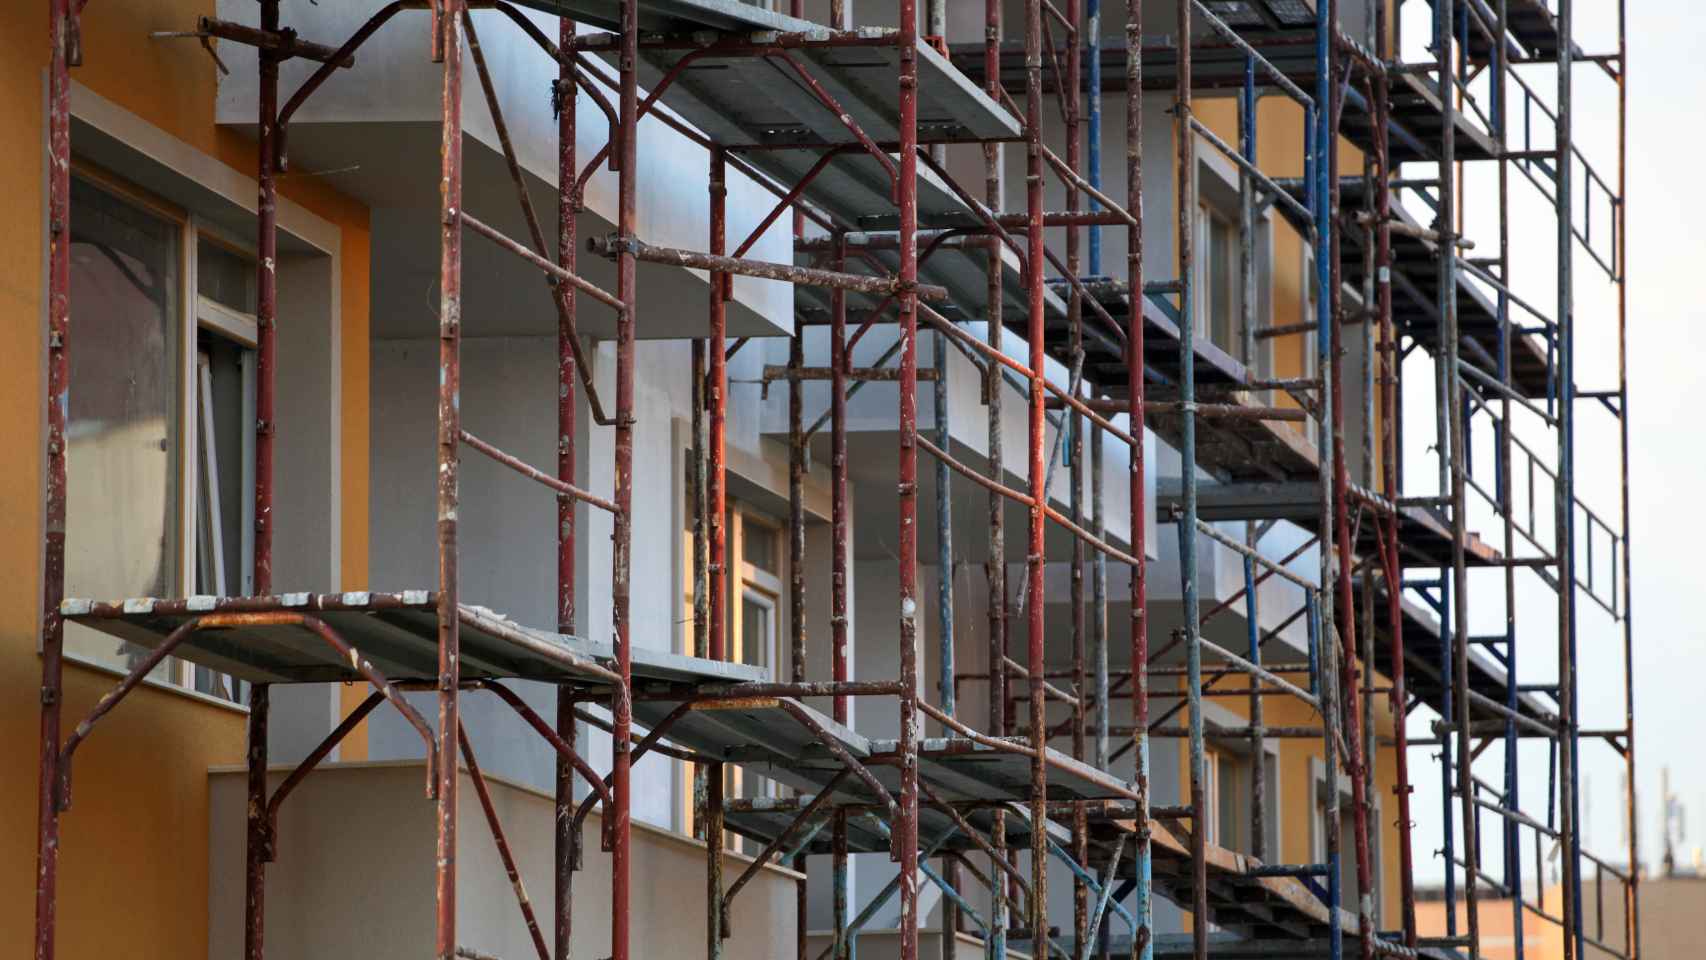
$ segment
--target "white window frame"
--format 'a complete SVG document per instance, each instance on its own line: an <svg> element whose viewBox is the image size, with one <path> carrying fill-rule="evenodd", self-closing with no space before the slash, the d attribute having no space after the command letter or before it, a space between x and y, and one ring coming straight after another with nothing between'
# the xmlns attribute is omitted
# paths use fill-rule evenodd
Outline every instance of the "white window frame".
<svg viewBox="0 0 1706 960"><path fill-rule="evenodd" d="M734 575L727 581L725 656L733 662L744 662L743 600L754 599L768 609L771 629L763 662L774 680L787 666L782 638L787 631L786 606L782 601L788 561L783 539L784 527L770 515L732 497L726 503L725 530L725 560ZM680 555L683 580L683 626L679 633L682 653L692 655L695 641L692 635L692 528L690 520L683 523ZM745 560L747 525L762 526L775 535L775 571L766 570ZM694 806L692 763L679 763L678 802L679 832L692 835ZM733 765L726 768L725 797L739 796L745 771ZM687 512L692 508L687 499L684 467L674 473L682 478L682 495L676 498ZM732 834L725 834L724 848L740 852L744 840ZM781 796L781 786L765 778L765 796Z"/></svg>
<svg viewBox="0 0 1706 960"><path fill-rule="evenodd" d="M1199 197L1195 219L1196 239L1195 276L1193 280L1196 292L1193 305L1195 332L1202 339L1213 344L1234 358L1242 351L1236 343L1217 343L1214 338L1213 308L1219 299L1226 298L1232 315L1229 319L1231 332L1237 337L1242 304L1239 264L1230 260L1226 266L1227 276L1225 290L1215 290L1213 282L1213 238L1217 223L1226 227L1231 235L1230 254L1239 250L1237 221L1208 197Z"/></svg>
<svg viewBox="0 0 1706 960"><path fill-rule="evenodd" d="M1221 755L1220 749L1213 745L1206 745L1204 751L1203 797L1204 801L1203 820L1205 840L1209 845L1220 846L1222 839L1220 835L1220 817L1223 798L1221 791L1222 784L1219 774Z"/></svg>
<svg viewBox="0 0 1706 960"><path fill-rule="evenodd" d="M254 351L258 350L258 320L256 316L225 305L197 292L195 299L195 325L189 334L193 351L196 331L205 330L229 340L250 351L243 366L243 378L241 422L249 427L242 432L241 464L240 551L239 582L230 595L247 596L254 594L254 505L255 475L254 470L257 374ZM191 222L197 229L193 246L199 252L199 243L205 240L231 248L243 256L253 259L255 255L252 250L202 226L192 216ZM192 550L186 570L195 571L195 557ZM197 458L206 455L199 448L201 433L196 431ZM192 387L191 394L197 396L199 391ZM193 500L199 510L200 500ZM191 530L199 537L200 530ZM199 281L192 289L199 289Z"/></svg>
<svg viewBox="0 0 1706 960"><path fill-rule="evenodd" d="M172 224L176 230L179 296L175 327L177 354L172 372L176 394L175 424L177 431L175 503L177 542L168 594L189 594L195 578L200 531L200 469L203 456L198 331L204 326L253 349L258 341L258 326L253 316L230 309L198 294L197 270L199 243L206 236L230 246L238 246L207 228L194 214L153 195L115 173L74 157L72 175L125 203ZM246 704L196 690L195 664L173 655L161 664L160 672L144 679L145 683L247 714ZM243 510L244 594L252 592L253 500L247 497ZM128 671L113 663L80 652L71 646L62 655L70 662L121 677ZM253 434L246 433L244 490L253 490ZM254 422L253 390L246 390L245 423Z"/></svg>
<svg viewBox="0 0 1706 960"><path fill-rule="evenodd" d="M203 196L257 216L258 185L253 177L192 146L73 79L68 94L73 125L87 126L115 147L81 152L81 134L74 135L73 174L99 178L103 187L119 189L127 198L164 210L176 220L193 220L191 212L183 203L155 196L133 185L120 174L132 162L156 166L184 185L193 185L191 207L201 204ZM282 196L277 209L280 231L328 261L330 281L327 291L326 360L332 370L341 370L343 236L339 225ZM342 516L341 471L343 397L340 376L331 378L330 417L323 421L332 474L325 501L332 517ZM183 314L189 319L196 303L193 247L199 226L179 232L187 251L182 258ZM247 706L197 692L192 685L146 677L143 684L242 714L249 712ZM127 669L67 649L63 657L79 667L122 678ZM326 559L332 584L341 582L341 522L330 524L330 549ZM181 535L187 508L180 507L177 583L188 568L183 555L193 541ZM180 372L180 384L188 388L193 359L193 342L180 354L190 365ZM187 444L180 444L180 478L194 453ZM180 504L193 503L193 490L180 487ZM41 225L43 243L48 242L45 219ZM40 323L46 329L45 299ZM42 638L38 629L36 639L39 656ZM124 157L116 166L109 158ZM46 123L45 102L41 122Z"/></svg>
<svg viewBox="0 0 1706 960"><path fill-rule="evenodd" d="M1326 863L1326 850L1324 789L1326 785L1325 766L1317 756L1309 759L1310 853L1312 862ZM1384 881L1383 876L1381 825L1383 821L1380 798L1371 796L1368 817L1372 890L1359 892L1368 894L1373 905L1374 923L1381 924ZM1346 825L1351 825L1354 812L1351 808L1354 795L1351 780L1345 772L1339 771L1337 781L1342 819ZM1340 849L1340 873L1354 879L1356 867L1355 849ZM1349 886L1341 882L1341 895L1347 909L1356 910L1355 900L1348 895Z"/></svg>
<svg viewBox="0 0 1706 960"><path fill-rule="evenodd" d="M1300 308L1301 322L1310 326L1301 336L1303 341L1301 375L1305 378L1314 378L1320 374L1320 347L1318 341L1318 314L1321 291L1316 271L1316 257L1314 247L1305 240L1300 244L1302 269L1300 281L1301 301Z"/></svg>
<svg viewBox="0 0 1706 960"><path fill-rule="evenodd" d="M770 631L762 662L773 680L780 677L783 665L781 637L784 631L781 602L785 557L781 549L782 529L778 523L746 504L730 500L727 511L728 540L726 557L739 559L730 564L739 574L729 582L728 625L729 659L736 662L746 662L744 622L744 601L750 597L769 610ZM766 570L746 560L746 541L749 526L761 526L775 535L775 571ZM729 780L725 787L725 796L740 796L747 773L742 767L732 765L725 769ZM780 785L768 778L761 778L763 796L780 796Z"/></svg>
<svg viewBox="0 0 1706 960"><path fill-rule="evenodd" d="M1274 339L1255 337L1253 357L1241 357L1244 334L1242 323L1244 293L1240 271L1239 212L1239 170L1213 145L1198 134L1196 194L1193 198L1193 241L1195 248L1193 286L1198 292L1191 319L1200 336L1212 342L1202 290L1207 287L1207 235L1204 208L1230 224L1234 239L1228 282L1234 314L1231 325L1235 343L1215 345L1244 366L1256 378L1274 377ZM1273 296L1273 214L1271 206L1264 209L1258 203L1251 226L1255 284L1252 322L1257 331L1271 324Z"/></svg>

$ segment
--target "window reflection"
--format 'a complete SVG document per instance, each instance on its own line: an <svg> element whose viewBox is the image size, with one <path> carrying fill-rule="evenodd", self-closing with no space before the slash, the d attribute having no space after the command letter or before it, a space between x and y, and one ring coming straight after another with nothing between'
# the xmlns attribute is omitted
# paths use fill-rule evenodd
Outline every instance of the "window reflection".
<svg viewBox="0 0 1706 960"><path fill-rule="evenodd" d="M71 187L71 333L67 430L68 492L66 547L66 596L108 599L168 595L174 591L178 533L177 324L181 298L180 226L78 176ZM68 651L121 669L133 663L139 649L90 630L67 628Z"/></svg>

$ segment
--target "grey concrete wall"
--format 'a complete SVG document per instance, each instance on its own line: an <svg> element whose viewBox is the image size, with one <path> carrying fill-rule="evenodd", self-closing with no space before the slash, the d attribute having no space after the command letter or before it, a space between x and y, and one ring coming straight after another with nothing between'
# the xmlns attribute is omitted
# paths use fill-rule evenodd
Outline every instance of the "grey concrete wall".
<svg viewBox="0 0 1706 960"><path fill-rule="evenodd" d="M387 125L436 124L440 116L441 68L427 59L427 13L404 10L367 41L360 50L357 68L336 72L293 117L293 141L308 145L316 125ZM525 170L548 184L557 182L557 129L547 98L558 68L543 52L498 12L475 11L473 17L519 161ZM707 153L653 117L640 122L637 229L642 239L655 244L702 249L708 232ZM232 71L221 77L215 116L219 123L247 128L255 124L258 82L253 49L233 44L220 54ZM358 28L373 11L365 7L339 4L299 4L289 10L289 25L303 35L336 45ZM728 177L728 234L733 245L746 236L775 202L774 195L733 170ZM471 57L463 78L464 130L494 153L499 143ZM761 315L786 318L791 310L791 292L785 285L737 277L735 297ZM595 102L582 91L578 96L577 150L587 160L606 143L609 131ZM610 224L617 220L617 174L603 166L586 184L586 209ZM773 261L789 260L792 236L785 218L753 247L748 256ZM360 176L386 177L397 161L374 153L363 158L364 171L336 173L339 187ZM241 0L220 0L219 17L255 26L258 8ZM281 65L281 88L293 91L318 65L298 58ZM556 18L524 10L554 40L559 27ZM436 174L420 194L425 204L436 207ZM430 145L423 156L436 168L436 147ZM613 77L613 71L601 63L597 67Z"/></svg>
<svg viewBox="0 0 1706 960"><path fill-rule="evenodd" d="M349 957L395 960L431 955L434 935L434 804L423 798L424 766L413 763L332 765L312 773L280 809L281 854L268 868L266 922L268 956L286 960ZM704 950L704 883L707 855L703 844L636 825L632 835L631 949L636 956L697 956ZM464 773L456 855L458 863L457 918L459 945L501 957L531 956L533 947L471 783ZM210 773L208 958L218 960L242 954L246 791L242 770L224 769ZM493 800L536 913L550 937L554 806L548 796L487 776ZM723 943L729 960L763 960L793 954L796 873L766 866L731 904L731 937ZM573 918L577 954L608 955L610 857L599 848L600 816L587 818L584 869L575 874ZM725 877L739 876L751 860L724 853ZM288 771L277 768L270 777L275 787Z"/></svg>
<svg viewBox="0 0 1706 960"><path fill-rule="evenodd" d="M279 306L274 507L274 583L277 590L326 592L343 589L340 566L341 480L338 449L341 439L339 284L334 257L316 253L297 253L278 257ZM301 759L338 723L338 687L326 685L288 685L273 688L269 754L278 762Z"/></svg>

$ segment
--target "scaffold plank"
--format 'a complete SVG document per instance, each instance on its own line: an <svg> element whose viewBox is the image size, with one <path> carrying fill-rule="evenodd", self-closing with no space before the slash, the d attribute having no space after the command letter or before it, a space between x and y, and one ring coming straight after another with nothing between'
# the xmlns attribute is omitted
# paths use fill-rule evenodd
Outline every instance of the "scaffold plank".
<svg viewBox="0 0 1706 960"><path fill-rule="evenodd" d="M287 594L254 598L133 598L114 603L68 598L60 607L67 620L150 649L178 627L207 614L284 612L310 615L325 622L393 682L433 678L437 667L436 592L406 591L398 593ZM577 662L606 667L616 659L611 643L528 628L484 607L460 605L463 679L575 680L593 687L605 685L602 677L575 668ZM361 674L316 636L289 624L264 624L195 631L177 650L178 657L251 683L366 682ZM633 670L637 679L672 682L744 682L765 679L764 670L740 664L706 660L635 646Z"/></svg>

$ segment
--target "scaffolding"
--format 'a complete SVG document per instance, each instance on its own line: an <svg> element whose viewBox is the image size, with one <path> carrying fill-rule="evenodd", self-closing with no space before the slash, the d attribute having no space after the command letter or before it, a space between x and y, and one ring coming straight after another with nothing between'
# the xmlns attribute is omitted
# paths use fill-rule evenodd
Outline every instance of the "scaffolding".
<svg viewBox="0 0 1706 960"><path fill-rule="evenodd" d="M85 0L51 0L46 561L36 958L53 957L60 813L71 803L71 758L92 727L169 654L250 680L245 956L263 957L266 865L280 854L278 805L369 713L389 701L424 738L438 831L436 956L482 956L456 936L459 753L513 881L516 866L458 714L463 694L490 693L509 705L557 752L555 884L546 921L521 893L520 906L540 960L570 957L572 897L586 815L599 806L611 865L611 958L630 958L630 769L649 753L694 764L697 831L707 842L706 955L721 956L730 901L765 862L829 855L834 879L832 960L850 958L858 932L898 894L901 958L918 958L920 880L943 891L944 930L977 929L992 960L1020 944L1034 956L1334 956L1479 956L1481 897L1511 900L1519 955L1525 912L1561 925L1568 956L1639 956L1628 518L1622 0L1616 3L1616 51L1587 54L1573 42L1571 0L1461 0L1431 5L1430 60L1405 61L1400 3L1373 5L1372 45L1345 32L1335 3L1176 1L1169 37L1145 37L1142 0L1126 0L1122 41L1106 47L1099 0L1023 0L1022 45L1005 44L1002 0L986 0L984 43L948 49L944 0L899 0L896 29L857 29L851 0L832 0L828 25L725 0L528 0L561 20L556 38L502 0L395 0L335 49L281 26L280 0L261 0L259 28L204 18L194 33L259 51L258 376L253 597L102 600L65 598L66 414L71 338L69 93ZM443 77L436 588L393 593L278 593L272 583L277 181L296 109L399 12L424 9ZM791 677L729 662L726 428L729 302L736 275L786 282L797 292L788 363L765 369L789 394ZM644 261L709 273L708 334L692 344L693 656L647 651L629 637L638 265ZM535 266L547 279L558 322L557 465L530 465L461 428L461 247L470 232ZM557 495L557 624L536 630L458 600L458 468L464 450L485 454ZM850 676L848 397L870 382L895 384L898 428L898 676L877 681ZM1208 842L1206 743L1215 738L1319 740L1328 784L1349 779L1349 811L1326 789L1323 861L1280 864L1264 848L1265 793L1256 763L1248 855ZM1238 169L1242 356L1260 341L1314 335L1314 374L1266 377L1202 338L1194 209L1200 149L1217 152ZM557 65L558 233L553 239L529 197L469 8L499 12ZM703 251L655 246L638 235L636 175L643 117L663 123L706 152L711 222ZM955 670L951 476L988 493L988 669ZM271 684L365 682L374 690L276 789L266 779ZM462 209L462 93L470 61L517 190L529 236L509 237ZM1177 448L1183 465L1157 512L1177 533L1184 624L1152 644L1147 615L1145 428ZM141 644L151 651L67 738L61 735L61 632L69 619ZM1416 928L1409 750L1439 748L1448 933L1426 938ZM830 664L807 664L804 483L810 438L826 426L831 450ZM1583 730L1578 719L1577 599L1601 605L1621 627L1626 713L1621 728ZM1294 325L1262 324L1254 220L1271 210L1293 226L1314 257L1315 314ZM1582 740L1607 742L1626 762L1630 834L1625 866L1582 850L1578 787ZM1173 262L1144 281L1144 90L1170 91L1176 215ZM1579 246L1616 288L1617 386L1576 388L1572 265ZM1374 902L1375 699L1383 691L1394 720L1401 924L1379 931ZM1508 191L1514 169L1547 201L1558 223L1555 314L1515 291ZM1620 426L1621 516L1612 523L1576 496L1574 430L1578 401L1603 404ZM576 508L610 513L613 629L609 642L575 636ZM1572 73L1592 67L1614 80L1618 98L1615 184L1573 141ZM1558 676L1526 684L1517 675L1518 574L1526 571L1556 593ZM1405 466L1403 363L1416 350L1433 363L1438 473L1417 483ZM939 686L933 701L921 682L920 451L934 468ZM979 372L988 418L987 470L954 458L946 414L949 351ZM1045 652L1046 531L1069 535L1071 669L1051 669ZM1302 178L1270 175L1257 160L1259 97L1287 99L1301 116ZM1468 258L1460 179L1467 164L1497 167L1497 254ZM616 314L614 394L598 397L576 326L583 299ZM614 439L612 496L577 487L577 400ZM1583 869L1617 880L1627 898L1622 943L1583 922ZM730 251L725 204L730 169L775 194L775 207ZM1125 198L1102 190L1102 96L1124 91ZM618 172L616 232L577 237L583 187L603 164ZM1188 747L1188 789L1174 806L1152 802L1150 743L1159 737ZM1110 536L1104 501L1105 437L1129 449L1130 528ZM1239 557L1244 587L1205 611L1198 590L1199 543ZM849 855L882 850L898 864L895 877L855 914L846 886ZM1130 568L1129 668L1111 669L1108 562ZM1471 569L1501 572L1504 631L1488 637L1470 630ZM1552 759L1543 816L1518 803L1521 741L1545 741ZM899 738L873 741L847 726L851 696L896 701ZM794 791L762 802L723 797L724 763L759 767ZM1010 486L1002 442L1009 389L1024 400L1024 487ZM785 215L793 216L798 264L744 256ZM1228 143L1194 111L1198 93L1236 99L1238 143ZM579 96L601 112L609 142L591 157L576 155ZM1008 584L1007 502L1026 510L1024 581ZM721 875L725 832L763 844L755 863L730 884ZM1075 893L1071 932L1049 918L1050 865L1063 867ZM877 324L895 324L897 343L869 368L852 365L853 346ZM612 769L602 776L576 751L577 722L609 734ZM955 179L943 148L982 145L983 193ZM1204 624L1242 604L1248 638L1237 651L1204 637ZM557 715L541 717L504 683L518 678L557 685ZM1263 645L1294 623L1308 636L1306 663L1271 661ZM1561 848L1563 901L1549 910L1539 884L1543 845ZM1024 151L1024 208L1003 208L1004 150ZM1307 705L1318 723L1268 727L1263 702L1276 696ZM1282 583L1296 605L1278 627L1263 630L1256 598ZM1209 730L1204 705L1213 696L1245 700L1246 724ZM1184 940L1154 934L1158 895L1194 919ZM1282 519L1307 531L1304 545L1277 559L1260 541ZM1471 468L1474 425L1494 431L1492 486ZM581 248L617 265L613 292L577 273ZM280 105L279 63L294 57L320 66ZM962 682L987 685L988 718L966 718L956 706ZM830 409L808 428L802 384L828 381ZM1482 863L1482 813L1501 830L1501 875ZM828 324L829 365L806 366L806 328ZM1103 274L1103 231L1124 230L1125 269ZM1408 740L1406 718L1423 705L1440 715L1433 739ZM1472 495L1498 519L1497 544L1471 534ZM762 118L740 102L753 81L777 87ZM1503 761L1499 783L1477 777L1473 761L1495 744ZM411 688L436 694L436 724L400 695ZM919 427L919 383L932 384L934 431ZM1052 95L1063 119L1058 150L1044 133ZM1547 67L1557 82L1550 100L1524 70ZM1071 503L1054 506L1054 475L1065 463ZM1406 195L1434 211L1425 227L1399 203ZM1596 572L1594 543L1609 544L1609 582ZM1048 179L1064 190L1065 210L1046 209ZM1360 370L1345 370L1350 337L1360 338ZM1612 213L1595 242L1595 203ZM1345 870L1360 897L1341 907ZM1347 428L1347 388L1363 406ZM1129 753L1133 778L1110 772Z"/></svg>

